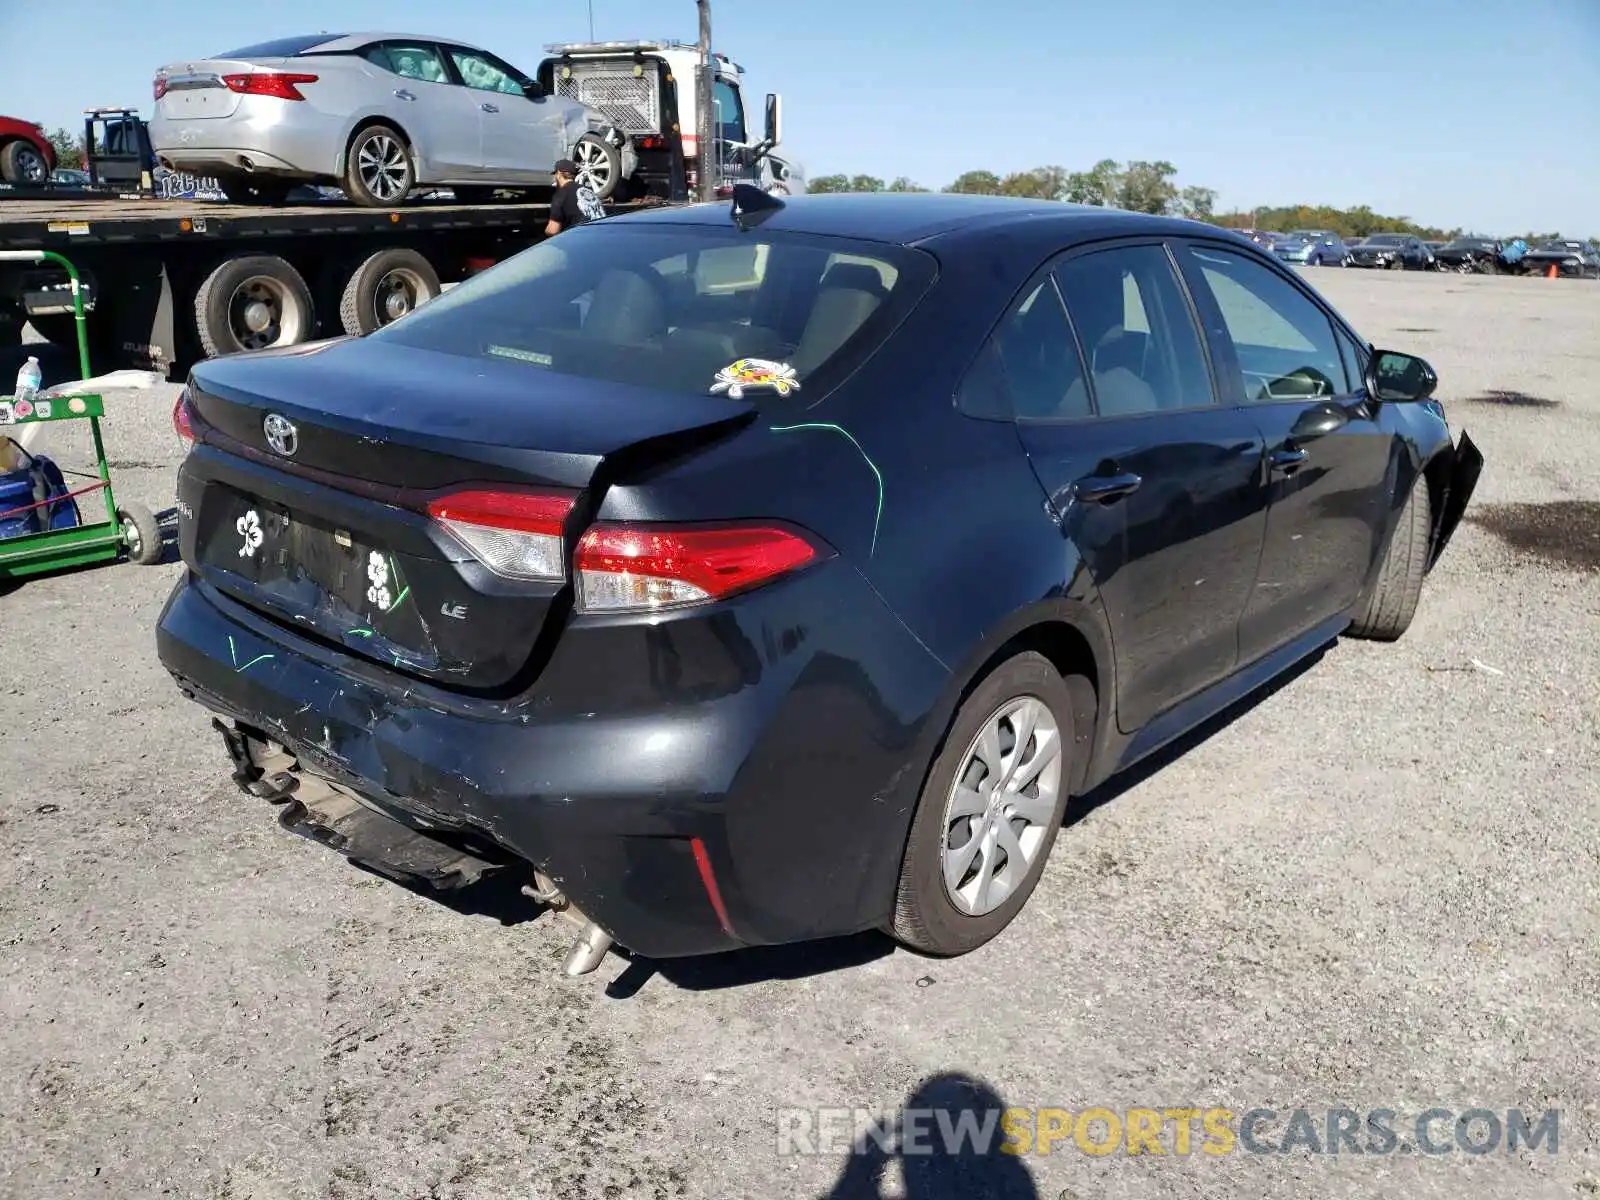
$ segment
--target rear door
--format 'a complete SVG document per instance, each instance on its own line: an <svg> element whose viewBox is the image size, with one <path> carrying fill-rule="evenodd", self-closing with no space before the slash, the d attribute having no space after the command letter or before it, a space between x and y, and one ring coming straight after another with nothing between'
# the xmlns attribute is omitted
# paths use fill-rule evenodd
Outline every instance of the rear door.
<svg viewBox="0 0 1600 1200"><path fill-rule="evenodd" d="M1263 442L1248 414L1218 405L1203 344L1169 252L1159 241L1114 244L1066 256L1032 285L995 335L993 351L1013 399L1019 435L1062 526L1097 585L1111 630L1118 686L1118 724L1128 733L1230 673L1237 659L1237 620L1253 579L1264 529L1264 498L1259 479Z"/></svg>
<svg viewBox="0 0 1600 1200"><path fill-rule="evenodd" d="M1220 244L1195 242L1179 245L1179 256L1204 319L1227 402L1245 404L1265 443L1270 506L1260 567L1240 622L1241 661L1251 662L1352 606L1376 554L1384 525L1395 451L1394 438L1379 424L1377 406L1367 399L1361 379L1364 353L1292 274Z"/></svg>
<svg viewBox="0 0 1600 1200"><path fill-rule="evenodd" d="M393 112L434 177L474 178L483 170L482 131L476 97L453 83L441 46L423 42L392 40L366 47L361 53L366 62L380 72L379 79L387 94L380 98L384 108Z"/></svg>
<svg viewBox="0 0 1600 1200"><path fill-rule="evenodd" d="M479 112L484 170L488 176L503 182L538 182L547 178L555 162L567 153L565 122L566 103L541 94L529 96L525 77L509 64L488 52L451 46L447 48L454 69L475 102Z"/></svg>

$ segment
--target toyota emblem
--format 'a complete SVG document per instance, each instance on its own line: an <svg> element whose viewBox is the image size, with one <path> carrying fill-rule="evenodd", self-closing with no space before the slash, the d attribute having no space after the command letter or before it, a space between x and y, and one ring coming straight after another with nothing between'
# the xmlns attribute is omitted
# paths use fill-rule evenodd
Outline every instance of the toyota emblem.
<svg viewBox="0 0 1600 1200"><path fill-rule="evenodd" d="M287 418L277 413L270 413L264 418L263 428L267 442L273 451L285 457L294 456L298 447L298 432L296 426Z"/></svg>

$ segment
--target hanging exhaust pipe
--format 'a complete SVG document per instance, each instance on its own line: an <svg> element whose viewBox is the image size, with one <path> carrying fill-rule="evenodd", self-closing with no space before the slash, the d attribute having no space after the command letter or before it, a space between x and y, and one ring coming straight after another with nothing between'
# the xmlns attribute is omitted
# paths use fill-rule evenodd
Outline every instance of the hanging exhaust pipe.
<svg viewBox="0 0 1600 1200"><path fill-rule="evenodd" d="M569 952L563 967L564 974L569 977L575 977L590 973L597 969L613 944L613 938L592 921L585 926Z"/></svg>

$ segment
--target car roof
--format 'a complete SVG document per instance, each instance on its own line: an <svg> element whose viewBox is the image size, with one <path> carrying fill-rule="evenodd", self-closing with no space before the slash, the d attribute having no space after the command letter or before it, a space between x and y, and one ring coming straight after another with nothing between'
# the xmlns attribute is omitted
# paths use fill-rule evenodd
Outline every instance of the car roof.
<svg viewBox="0 0 1600 1200"><path fill-rule="evenodd" d="M1095 206L998 196L942 193L821 193L783 198L783 205L762 223L761 229L910 245L935 239L950 243L996 229L1032 225L1063 244L1125 235L1204 232L1216 236L1234 232L1209 224ZM722 225L730 222L731 204L727 200L672 208L647 209L618 218L629 222L695 225Z"/></svg>
<svg viewBox="0 0 1600 1200"><path fill-rule="evenodd" d="M326 40L314 43L307 48L320 53L333 53L354 50L374 42L387 41L412 42L430 44L441 43L474 49L482 48L460 39L412 32L374 30L328 35Z"/></svg>

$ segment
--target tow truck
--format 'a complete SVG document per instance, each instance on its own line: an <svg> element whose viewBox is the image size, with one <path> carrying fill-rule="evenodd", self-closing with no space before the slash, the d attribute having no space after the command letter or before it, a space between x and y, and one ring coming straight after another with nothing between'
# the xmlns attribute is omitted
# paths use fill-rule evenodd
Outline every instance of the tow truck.
<svg viewBox="0 0 1600 1200"><path fill-rule="evenodd" d="M632 182L632 196L674 200L698 188L698 114L694 81L701 54L697 45L665 39L547 44L535 77L549 91L593 106L633 140L641 162ZM719 165L716 194L729 195L736 183L751 183L775 194L804 192L804 176L797 166L772 154L781 139L781 96L769 93L766 98L766 136L752 140L743 97L744 69L724 54L711 53L715 149L713 161Z"/></svg>

